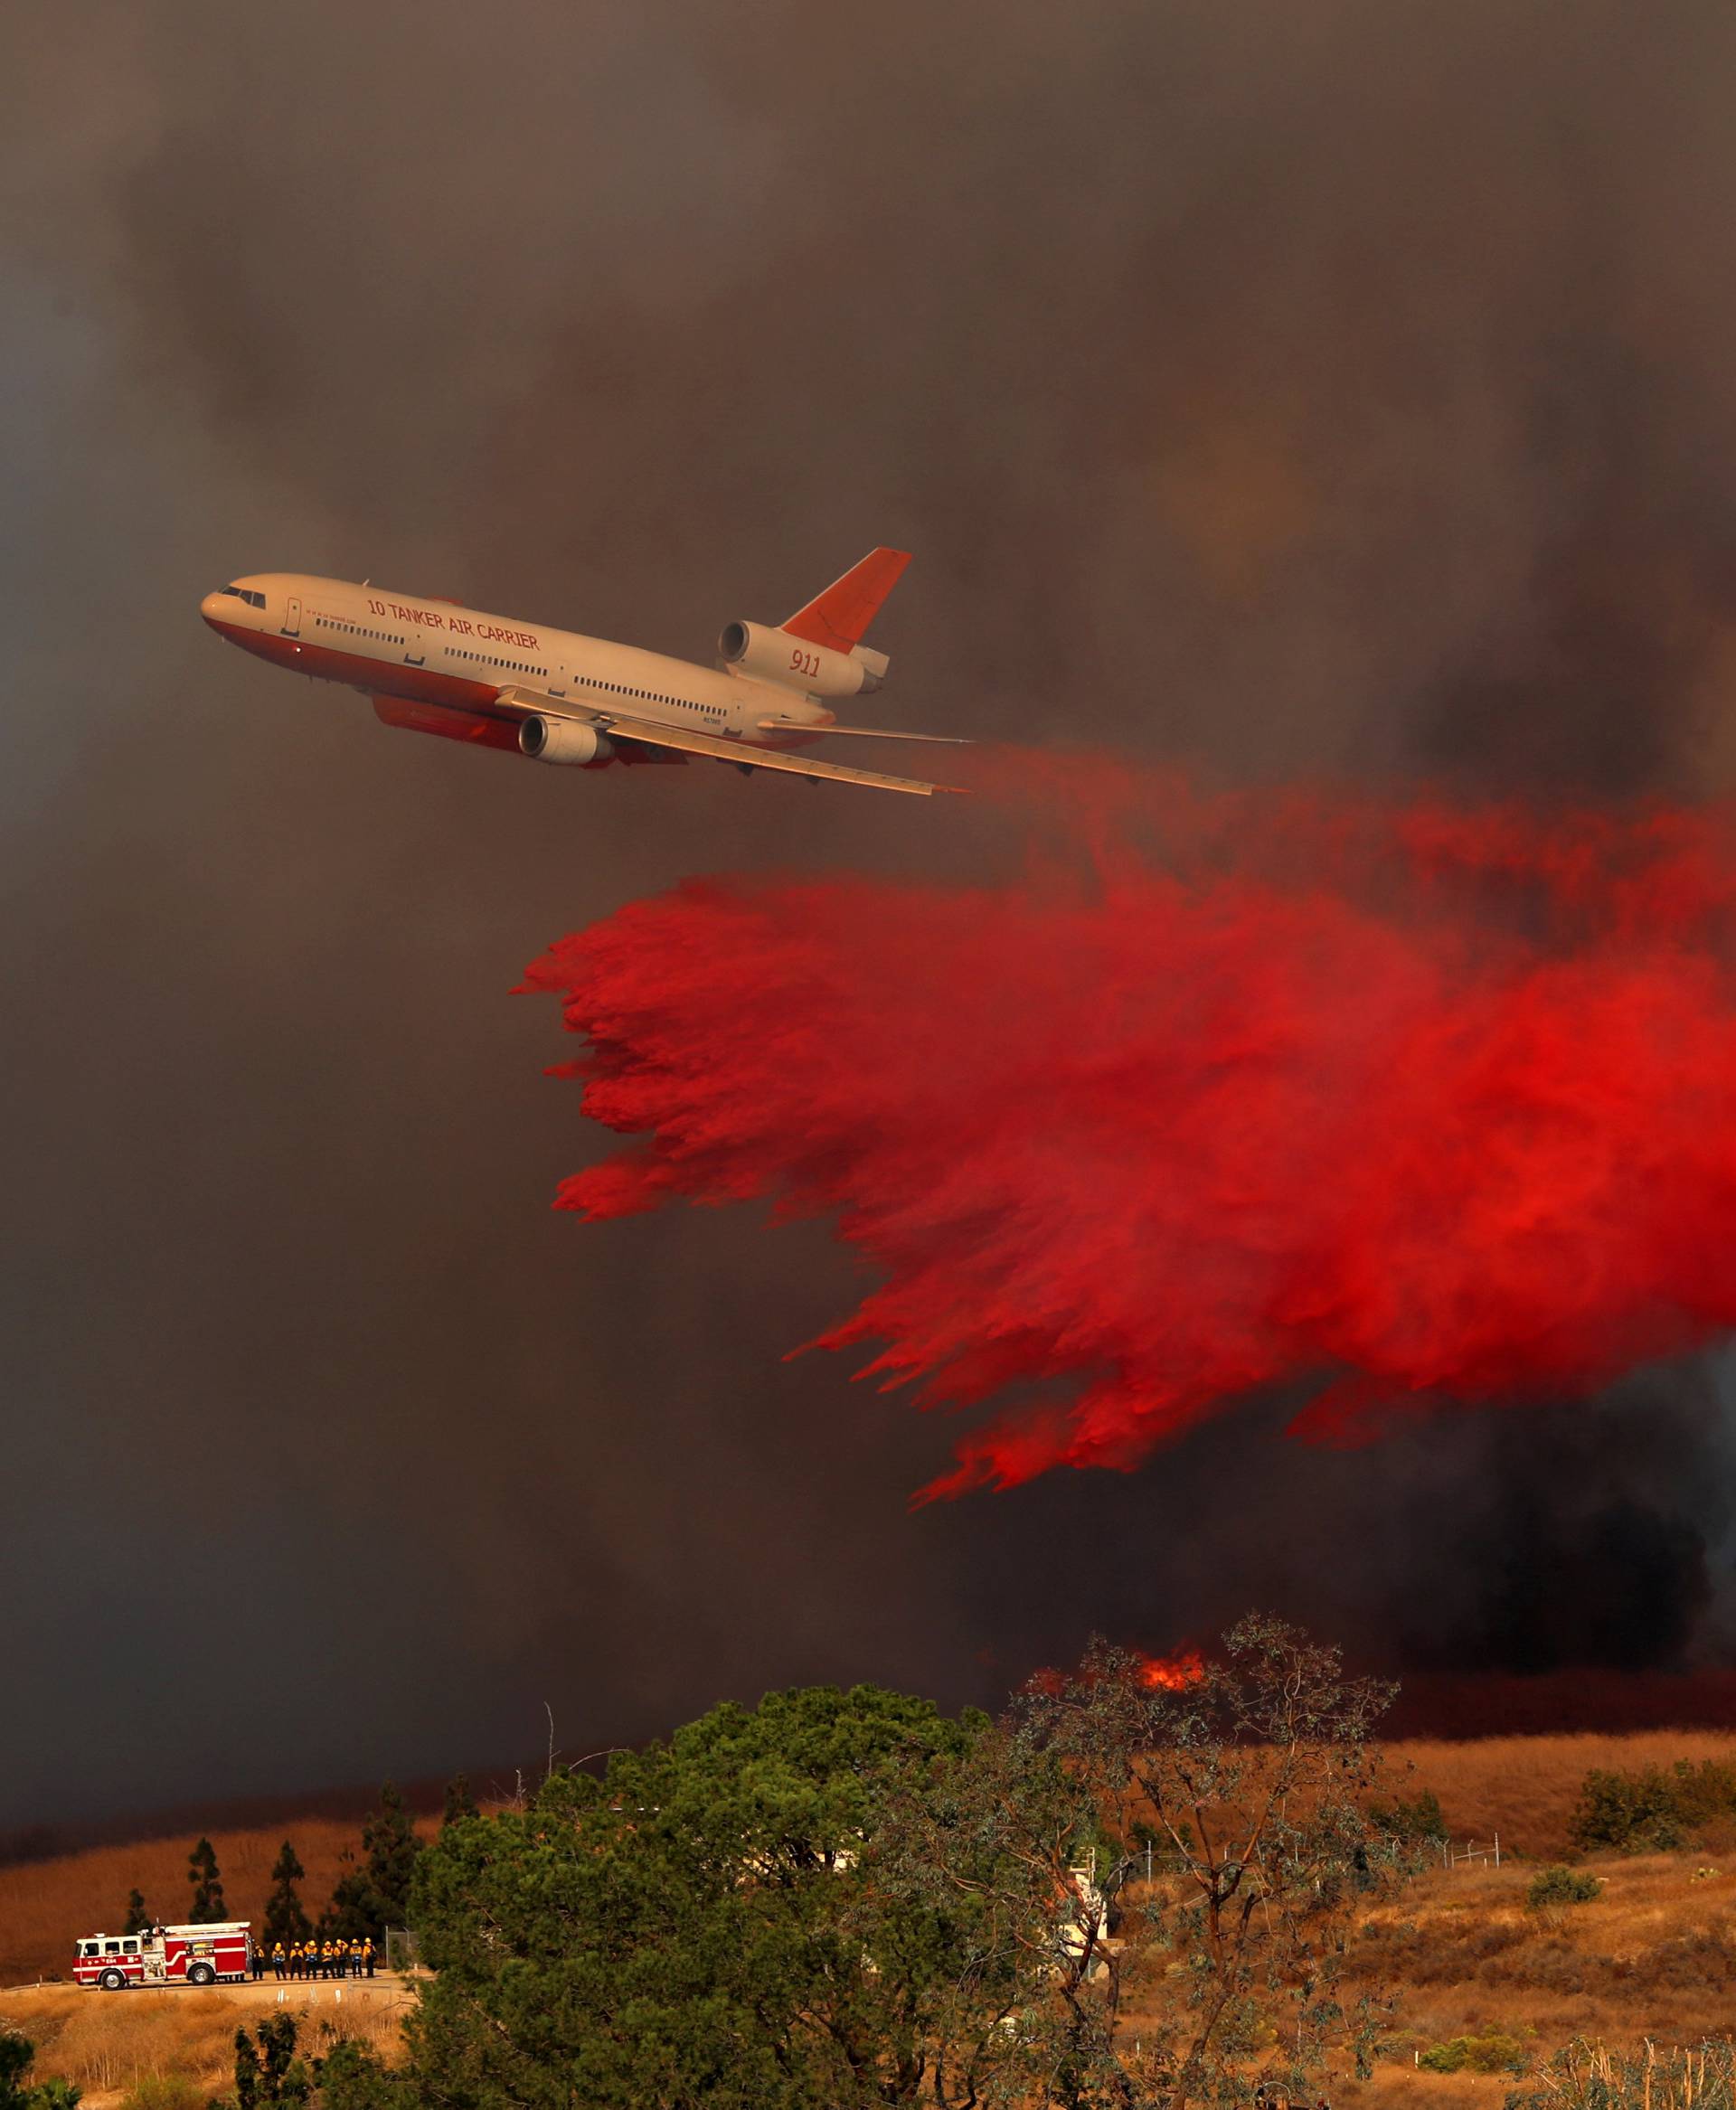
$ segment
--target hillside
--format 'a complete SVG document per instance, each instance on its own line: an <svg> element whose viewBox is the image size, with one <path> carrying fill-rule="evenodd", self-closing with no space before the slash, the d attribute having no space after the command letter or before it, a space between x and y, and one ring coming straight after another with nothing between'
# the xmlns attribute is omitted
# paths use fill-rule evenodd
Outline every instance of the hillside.
<svg viewBox="0 0 1736 2110"><path fill-rule="evenodd" d="M1412 2063L1417 2055L1457 2038L1504 2035L1535 2058L1580 2033L1614 2042L1683 2042L1729 2031L1736 2007L1736 1855L1713 1851L1590 1860L1605 1888L1593 1902L1541 1914L1526 1907L1525 1889L1538 1864L1566 1853L1570 1815L1586 1772L1730 1756L1730 1734L1650 1729L1640 1734L1493 1738L1477 1741L1409 1740L1387 1747L1388 1794L1436 1793L1456 1842L1502 1840L1503 1866L1479 1860L1430 1870L1363 1923L1351 1962L1362 1987L1399 2000L1384 2057L1373 2082L1334 2090L1335 2110L1397 2110L1400 2105L1499 2103L1510 2082L1503 2077L1432 2074ZM173 1992L104 1997L53 1986L0 1994L0 2020L22 2026L40 2043L39 2075L61 2073L82 2085L100 2110L148 2073L188 2072L207 2095L222 2082L236 2019L231 1995ZM0 1985L65 1972L74 1935L118 1924L127 1890L136 1885L165 1917L184 1907L187 1841L111 1846L0 1870ZM259 1917L272 1862L287 1832L308 1870L303 1898L316 1912L358 1843L355 1823L307 1818L212 1833L234 1914ZM341 2013L328 1989L305 1997L322 2042L335 2030L367 2033L385 2049L393 2042L407 1996L384 1982L363 2002L351 1991ZM1129 2026L1138 2026L1137 1988L1130 1987Z"/></svg>
<svg viewBox="0 0 1736 2110"><path fill-rule="evenodd" d="M235 2030L277 2011L277 1988L247 1986L198 1992L182 1989L141 1991L109 1997L65 1987L32 1988L0 1995L0 2024L18 2028L37 2047L33 2078L63 2077L81 2088L85 2110L111 2110L143 2085L180 2078L182 2093L156 2091L155 2110L188 2110L233 2085ZM297 2020L304 2047L316 2057L330 2050L340 2039L357 2039L387 2060L395 2058L411 1995L396 1979L383 1977L356 1985L313 1987L297 1993L285 2003Z"/></svg>
<svg viewBox="0 0 1736 2110"><path fill-rule="evenodd" d="M1387 1793L1409 1797L1426 1788L1437 1793L1454 1840L1486 1842L1498 1832L1504 1851L1537 1860L1559 1859L1568 1851L1570 1815L1586 1774L1592 1769L1629 1769L1730 1756L1736 1747L1736 1732L1661 1729L1632 1734L1579 1733L1552 1736L1500 1736L1468 1741L1415 1739L1387 1744Z"/></svg>
<svg viewBox="0 0 1736 2110"><path fill-rule="evenodd" d="M186 1871L190 1839L154 1839L132 1846L102 1846L66 1856L0 1868L0 1987L70 1973L72 1943L80 1934L120 1929L129 1889L140 1889L150 1910L166 1922L184 1918L190 1895ZM286 1836L291 1839L307 1873L300 1892L311 1917L316 1917L358 1848L359 1823L303 1818L250 1829L212 1832L231 1917L261 1922L270 1884L269 1872ZM435 1820L421 1818L417 1828L426 1836Z"/></svg>
<svg viewBox="0 0 1736 2110"><path fill-rule="evenodd" d="M1692 1853L1628 1858L1601 1855L1583 1864L1603 1879L1603 1894L1591 1903L1543 1913L1526 1908L1525 1891L1535 1865L1474 1866L1425 1876L1395 1903L1371 1915L1352 1954L1353 1976L1366 1990L1397 1994L1400 2006L1373 2084L1334 2090L1336 2110L1397 2110L1404 2105L1498 2104L1512 2080L1505 2077L1432 2074L1411 2063L1417 2054L1459 2038L1508 2037L1531 2058L1546 2056L1578 2035L1625 2046L1648 2038L1665 2046L1730 2034L1736 2008L1736 1874Z"/></svg>

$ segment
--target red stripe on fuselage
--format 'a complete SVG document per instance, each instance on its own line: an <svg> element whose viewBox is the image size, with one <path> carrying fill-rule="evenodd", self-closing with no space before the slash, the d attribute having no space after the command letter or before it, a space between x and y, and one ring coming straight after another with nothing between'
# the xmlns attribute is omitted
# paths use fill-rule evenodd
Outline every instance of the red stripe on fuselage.
<svg viewBox="0 0 1736 2110"><path fill-rule="evenodd" d="M363 690L373 700L376 715L388 726L458 739L503 751L518 752L517 729L524 714L497 709L499 688L428 670L344 652L326 645L222 622L208 616L203 618L220 635L277 666ZM683 765L689 758L682 751L617 739L609 759L584 766L599 769L613 763ZM413 707L420 705L429 714L423 720Z"/></svg>
<svg viewBox="0 0 1736 2110"><path fill-rule="evenodd" d="M356 655L307 639L262 632L206 617L212 627L227 639L272 664L309 676L364 689L369 694L388 694L484 716L505 723L516 723L515 715L497 711L498 687L402 663Z"/></svg>

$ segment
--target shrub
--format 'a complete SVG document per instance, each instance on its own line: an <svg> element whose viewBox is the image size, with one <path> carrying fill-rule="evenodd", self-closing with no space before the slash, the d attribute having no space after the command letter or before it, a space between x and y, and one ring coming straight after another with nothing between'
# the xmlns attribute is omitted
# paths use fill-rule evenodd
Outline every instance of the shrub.
<svg viewBox="0 0 1736 2110"><path fill-rule="evenodd" d="M208 2092L197 2086L190 2076L184 2074L142 2076L122 2099L118 2110L203 2110Z"/></svg>
<svg viewBox="0 0 1736 2110"><path fill-rule="evenodd" d="M1588 1772L1571 1821L1571 1835L1574 1845L1583 1851L1600 1847L1627 1851L1665 1851L1680 1846L1685 1820L1681 1780L1664 1774L1657 1766L1648 1766L1637 1772L1594 1770Z"/></svg>
<svg viewBox="0 0 1736 2110"><path fill-rule="evenodd" d="M1434 2046L1420 2054L1418 2063L1423 2069L1442 2074L1464 2072L1488 2075L1504 2072L1522 2076L1529 2061L1524 2046L1514 2038L1500 2032L1490 2032L1478 2036L1461 2036Z"/></svg>
<svg viewBox="0 0 1736 2110"><path fill-rule="evenodd" d="M1673 1779L1680 1819L1695 1828L1729 1818L1736 1809L1736 1758L1705 1759L1696 1768L1686 1760L1679 1760L1673 1768Z"/></svg>
<svg viewBox="0 0 1736 2110"><path fill-rule="evenodd" d="M1595 1876L1560 1865L1549 1865L1540 1870L1533 1878L1527 1891L1527 1904L1533 1909L1590 1902L1599 1897L1603 1887L1601 1880Z"/></svg>
<svg viewBox="0 0 1736 2110"><path fill-rule="evenodd" d="M1373 1805L1369 1812L1370 1822L1376 1827L1401 1839L1441 1842L1448 1838L1447 1825L1439 1798L1434 1790L1424 1788L1410 1802L1399 1797L1389 1805Z"/></svg>

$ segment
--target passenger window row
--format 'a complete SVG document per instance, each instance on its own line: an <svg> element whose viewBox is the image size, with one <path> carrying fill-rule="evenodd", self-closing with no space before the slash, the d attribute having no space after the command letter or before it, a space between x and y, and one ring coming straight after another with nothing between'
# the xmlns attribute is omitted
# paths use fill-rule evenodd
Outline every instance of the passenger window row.
<svg viewBox="0 0 1736 2110"><path fill-rule="evenodd" d="M330 628L345 634L363 636L378 641L401 645L408 641L404 636L378 631L360 625L334 618L317 617L314 618L316 626Z"/></svg>
<svg viewBox="0 0 1736 2110"><path fill-rule="evenodd" d="M526 663L515 663L448 645L448 650L451 656L508 671L521 672L547 680L547 670Z"/></svg>
<svg viewBox="0 0 1736 2110"><path fill-rule="evenodd" d="M726 714L721 707L700 704L653 692L642 691L631 686L588 679L586 685L608 692L623 694L641 700L654 701L717 719L723 719Z"/></svg>

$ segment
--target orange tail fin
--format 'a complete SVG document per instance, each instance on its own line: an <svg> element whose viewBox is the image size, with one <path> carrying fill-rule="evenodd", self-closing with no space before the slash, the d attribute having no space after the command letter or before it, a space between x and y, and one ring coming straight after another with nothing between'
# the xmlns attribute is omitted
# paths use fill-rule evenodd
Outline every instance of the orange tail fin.
<svg viewBox="0 0 1736 2110"><path fill-rule="evenodd" d="M846 655L859 643L883 602L910 560L910 552L878 547L780 626L784 633Z"/></svg>

